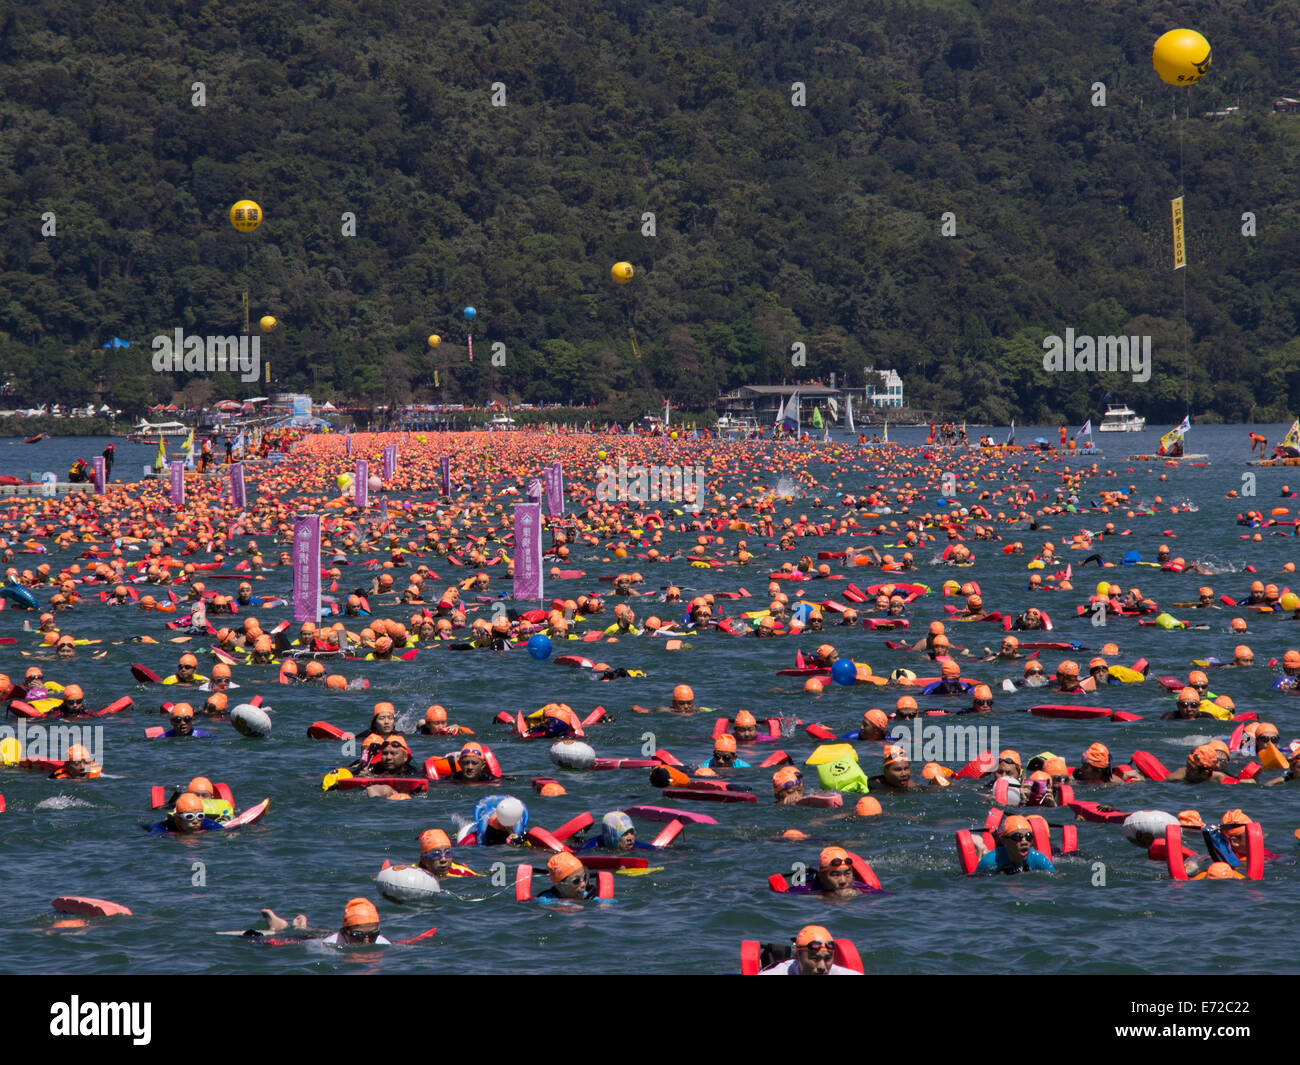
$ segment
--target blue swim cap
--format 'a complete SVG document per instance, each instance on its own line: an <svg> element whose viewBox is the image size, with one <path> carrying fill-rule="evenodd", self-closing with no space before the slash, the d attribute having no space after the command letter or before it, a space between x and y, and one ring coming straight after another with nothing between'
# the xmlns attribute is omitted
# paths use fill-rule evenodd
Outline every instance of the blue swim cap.
<svg viewBox="0 0 1300 1065"><path fill-rule="evenodd" d="M633 822L627 814L621 811L613 811L604 815L602 819L601 836L601 845L610 848L617 847L620 838L629 831L634 830Z"/></svg>

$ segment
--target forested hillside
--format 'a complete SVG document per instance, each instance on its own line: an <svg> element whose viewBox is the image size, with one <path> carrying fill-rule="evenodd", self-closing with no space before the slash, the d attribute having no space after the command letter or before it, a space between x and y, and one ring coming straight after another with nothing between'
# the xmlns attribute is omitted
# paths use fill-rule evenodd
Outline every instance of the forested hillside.
<svg viewBox="0 0 1300 1065"><path fill-rule="evenodd" d="M1188 20L1187 7L1162 0L900 0L443 2L323 0L313 3L30 0L9 4L0 31L0 372L29 401L85 401L102 373L117 405L135 411L186 383L150 368L150 338L161 333L232 334L242 328L241 290L250 287L253 319L272 313L283 325L262 344L277 385L356 402L505 399L616 403L638 414L667 394L678 406L707 409L720 388L897 367L911 402L997 423L1097 417L1108 392L1158 421L1184 414L1183 278L1171 269L1169 200L1180 191L1180 127L1190 266L1186 278L1191 412L1236 420L1300 410L1300 117L1271 113L1275 97L1300 95L1300 6L1291 0L1197 4L1195 25L1215 48L1211 72L1189 91L1163 85L1149 64L1154 38ZM1042 339L1068 327L1085 334L1151 334L1155 376L1045 374ZM226 215L244 196L261 203L267 219L254 234L236 233ZM613 285L608 267L624 259L637 269L629 286ZM464 305L476 306L473 364L465 351ZM235 376L217 375L216 395L248 395ZM1210 123L1200 113L1240 105L1234 117ZM807 345L807 367L790 366L792 343ZM101 350L113 335L133 342L128 352ZM506 366L491 366L492 342L505 344ZM955 215L956 236L940 235L944 212ZM44 213L54 212L56 235L42 236Z"/></svg>

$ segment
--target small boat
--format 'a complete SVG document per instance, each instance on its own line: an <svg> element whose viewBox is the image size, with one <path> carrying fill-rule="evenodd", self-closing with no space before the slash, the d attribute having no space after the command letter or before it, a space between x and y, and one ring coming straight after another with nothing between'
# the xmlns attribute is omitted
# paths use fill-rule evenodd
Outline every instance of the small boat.
<svg viewBox="0 0 1300 1065"><path fill-rule="evenodd" d="M1109 404L1102 423L1098 427L1098 432L1142 432L1145 428L1145 418L1138 415L1124 404Z"/></svg>
<svg viewBox="0 0 1300 1065"><path fill-rule="evenodd" d="M146 420L142 420L127 436L128 441L134 443L155 443L160 437L167 438L185 438L190 432L190 428L179 421L172 421L160 423L150 423Z"/></svg>
<svg viewBox="0 0 1300 1065"><path fill-rule="evenodd" d="M497 414L486 424L485 428L489 430L513 430L518 428L517 422L513 419L504 414Z"/></svg>
<svg viewBox="0 0 1300 1065"><path fill-rule="evenodd" d="M38 442L49 437L47 433L40 433L28 438L22 442L26 444L30 444Z"/></svg>

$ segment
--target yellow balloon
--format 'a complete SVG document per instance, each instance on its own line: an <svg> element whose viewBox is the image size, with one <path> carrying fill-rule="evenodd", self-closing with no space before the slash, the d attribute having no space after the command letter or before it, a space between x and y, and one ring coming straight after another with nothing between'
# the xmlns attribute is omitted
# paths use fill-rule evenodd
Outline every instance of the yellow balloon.
<svg viewBox="0 0 1300 1065"><path fill-rule="evenodd" d="M425 434L420 434L418 437L418 442L422 444L426 443L426 438Z"/></svg>
<svg viewBox="0 0 1300 1065"><path fill-rule="evenodd" d="M1280 597L1280 605L1284 611L1292 611L1300 607L1300 597L1293 592L1287 592Z"/></svg>
<svg viewBox="0 0 1300 1065"><path fill-rule="evenodd" d="M241 200L233 205L229 215L232 226L242 232L251 232L259 226L263 219L262 209L256 202L249 200Z"/></svg>
<svg viewBox="0 0 1300 1065"><path fill-rule="evenodd" d="M352 481L351 475L345 473L336 476L336 484L340 492L345 492L351 487Z"/></svg>
<svg viewBox="0 0 1300 1065"><path fill-rule="evenodd" d="M435 334L429 336L427 342L429 347L436 347L440 345L441 341L441 337Z"/></svg>
<svg viewBox="0 0 1300 1065"><path fill-rule="evenodd" d="M1176 29L1163 34L1156 42L1153 50L1152 61L1154 68L1163 81L1172 85L1189 85L1199 80L1209 69L1211 62L1211 48L1207 40L1197 31L1186 29Z"/></svg>
<svg viewBox="0 0 1300 1065"><path fill-rule="evenodd" d="M259 325L263 333L269 334L277 328L279 324L275 316L267 315L260 318Z"/></svg>
<svg viewBox="0 0 1300 1065"><path fill-rule="evenodd" d="M631 264L627 262L618 262L611 267L611 275L616 284L626 284L631 281L634 275L634 270Z"/></svg>
<svg viewBox="0 0 1300 1065"><path fill-rule="evenodd" d="M679 437L677 431L672 431L671 436L672 439L675 440Z"/></svg>
<svg viewBox="0 0 1300 1065"><path fill-rule="evenodd" d="M600 450L598 453L598 458L603 461L607 458L607 454L605 450Z"/></svg>

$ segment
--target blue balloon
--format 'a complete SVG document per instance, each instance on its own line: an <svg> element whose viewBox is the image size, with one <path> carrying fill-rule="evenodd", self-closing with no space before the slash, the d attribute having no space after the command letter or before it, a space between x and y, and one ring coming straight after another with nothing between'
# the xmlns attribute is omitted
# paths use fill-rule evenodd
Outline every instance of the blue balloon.
<svg viewBox="0 0 1300 1065"><path fill-rule="evenodd" d="M476 315L476 310L474 306L465 306L463 314L466 319L473 319Z"/></svg>
<svg viewBox="0 0 1300 1065"><path fill-rule="evenodd" d="M831 679L836 683L847 686L855 684L857 677L857 671L855 663L847 659L839 659L831 666Z"/></svg>
<svg viewBox="0 0 1300 1065"><path fill-rule="evenodd" d="M548 636L540 633L532 636L529 640L527 646L529 653L534 659L543 660L549 657L552 651L552 643Z"/></svg>

